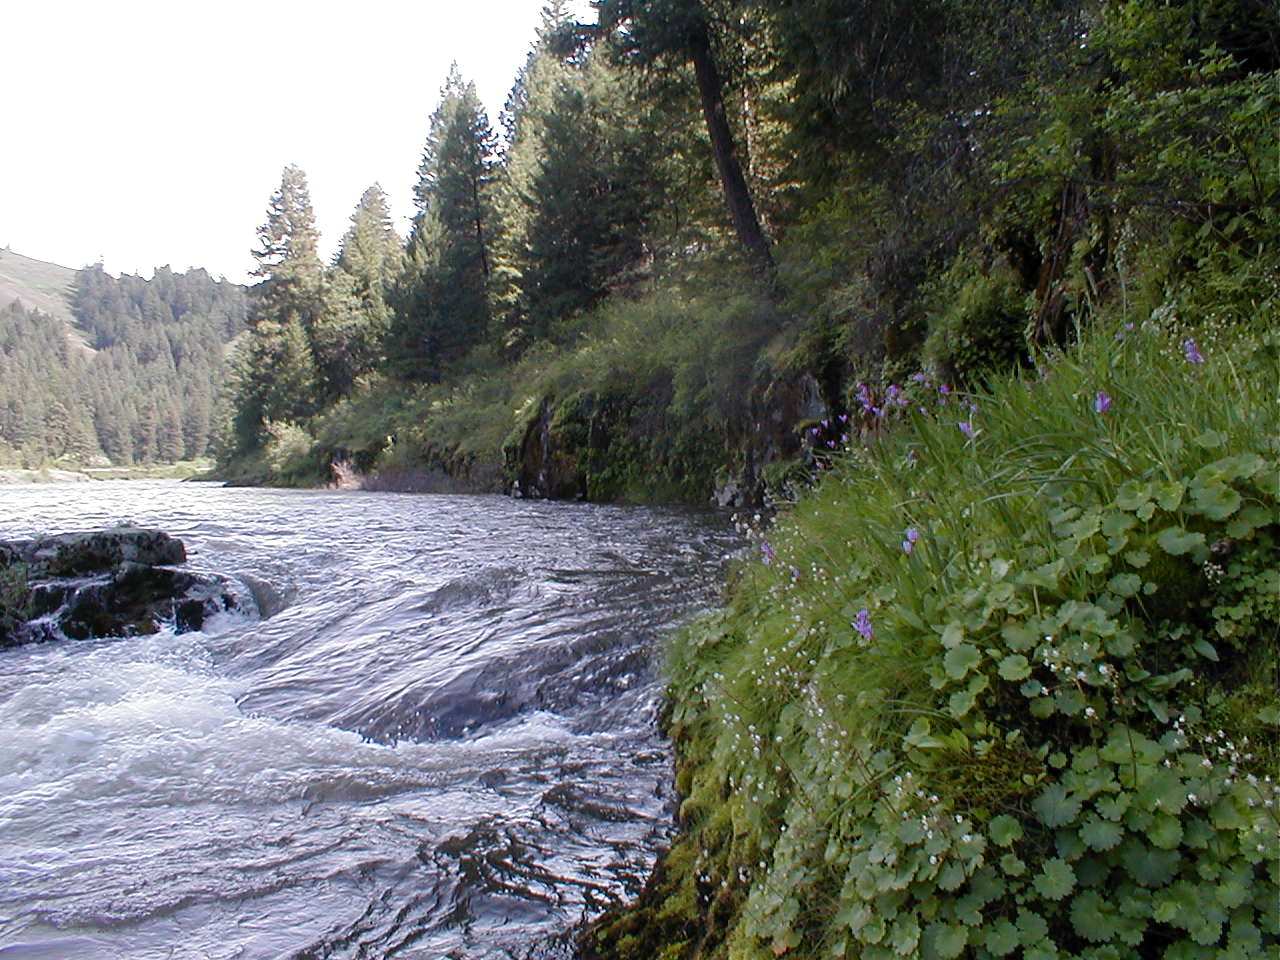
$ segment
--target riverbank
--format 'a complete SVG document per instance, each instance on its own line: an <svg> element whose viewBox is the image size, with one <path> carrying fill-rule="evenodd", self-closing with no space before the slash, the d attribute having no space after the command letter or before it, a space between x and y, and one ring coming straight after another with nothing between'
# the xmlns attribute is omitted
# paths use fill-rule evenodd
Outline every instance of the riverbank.
<svg viewBox="0 0 1280 960"><path fill-rule="evenodd" d="M793 957L1131 957L1270 956L1278 946L1280 715L1276 709L1280 607L1280 528L1274 400L1279 344L1274 334L1179 342L1154 326L1094 331L1077 352L973 397L955 398L919 381L893 416L901 422L837 462L824 482L760 540L758 558L738 570L725 608L682 633L669 647L669 732L676 745L680 835L633 906L602 920L582 938L584 957L623 960Z"/></svg>
<svg viewBox="0 0 1280 960"><path fill-rule="evenodd" d="M87 472L79 470L71 470L55 468L44 468L32 469L10 468L0 470L0 484L51 483L86 482L92 479Z"/></svg>
<svg viewBox="0 0 1280 960"><path fill-rule="evenodd" d="M0 485L20 483L81 483L91 481L130 479L186 479L197 478L209 472L213 466L213 460L192 460L166 464L95 467L57 467L49 466L31 469L19 468L0 468Z"/></svg>

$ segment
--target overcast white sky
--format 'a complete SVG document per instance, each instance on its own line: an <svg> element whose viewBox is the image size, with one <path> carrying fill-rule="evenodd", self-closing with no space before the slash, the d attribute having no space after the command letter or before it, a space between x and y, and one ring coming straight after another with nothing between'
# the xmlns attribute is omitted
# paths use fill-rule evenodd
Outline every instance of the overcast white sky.
<svg viewBox="0 0 1280 960"><path fill-rule="evenodd" d="M307 172L325 257L332 254L362 191L376 180L388 192L403 235L429 117L452 60L477 87L496 129L501 106L532 41L544 0L343 0L3 0L0 21L5 39L0 70L0 247L74 268L102 260L109 271L150 275L155 266L196 267L242 282L253 265L249 252L284 164L295 163ZM584 0L575 6L586 17L589 4Z"/></svg>

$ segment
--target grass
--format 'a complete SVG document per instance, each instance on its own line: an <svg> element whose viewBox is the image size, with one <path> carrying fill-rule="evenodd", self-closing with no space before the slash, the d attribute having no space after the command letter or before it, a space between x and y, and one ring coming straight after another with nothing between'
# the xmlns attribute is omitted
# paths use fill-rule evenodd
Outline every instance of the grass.
<svg viewBox="0 0 1280 960"><path fill-rule="evenodd" d="M76 273L74 269L34 259L6 249L0 251L0 306L17 299L28 307L37 309L62 321L69 327L68 334L83 346L88 347L80 333L74 329L75 321L68 299Z"/></svg>

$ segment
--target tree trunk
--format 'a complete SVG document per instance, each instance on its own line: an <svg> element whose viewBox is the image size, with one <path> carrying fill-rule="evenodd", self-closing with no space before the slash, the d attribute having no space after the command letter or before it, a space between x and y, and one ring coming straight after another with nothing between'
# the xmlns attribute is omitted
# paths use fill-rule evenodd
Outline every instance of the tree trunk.
<svg viewBox="0 0 1280 960"><path fill-rule="evenodd" d="M774 266L768 241L764 235L735 149L731 130L726 117L721 80L712 55L710 40L705 21L699 16L689 35L689 53L693 63L697 85L719 176L735 232L754 270L761 274Z"/></svg>
<svg viewBox="0 0 1280 960"><path fill-rule="evenodd" d="M478 179L474 175L471 179L471 190L473 203L475 232L481 258L482 272L487 283L490 275L489 263L482 223L482 211L479 194Z"/></svg>

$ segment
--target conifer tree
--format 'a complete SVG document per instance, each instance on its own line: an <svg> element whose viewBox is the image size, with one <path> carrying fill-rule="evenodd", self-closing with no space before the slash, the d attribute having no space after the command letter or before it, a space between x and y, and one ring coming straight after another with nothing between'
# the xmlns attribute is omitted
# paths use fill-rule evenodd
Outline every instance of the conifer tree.
<svg viewBox="0 0 1280 960"><path fill-rule="evenodd" d="M663 193L655 171L661 142L643 123L631 77L616 70L594 52L561 54L557 38L564 26L555 9L548 9L537 46L509 100L508 129L512 132L498 197L505 229L496 256L495 298L499 306L504 346L513 351L548 335L559 324L600 301L623 275L646 257L649 223Z"/></svg>
<svg viewBox="0 0 1280 960"><path fill-rule="evenodd" d="M326 381L326 393L331 399L345 394L357 378L376 367L391 324L391 309L387 299L388 288L401 268L404 254L392 224L390 210L383 189L376 184L365 191L351 217L351 225L342 240L334 268L330 270L326 285L324 308L317 322L314 338L318 365Z"/></svg>
<svg viewBox="0 0 1280 960"><path fill-rule="evenodd" d="M405 265L395 289L396 314L387 350L399 374L414 379L438 379L445 367L466 353L486 335L489 320L488 287L490 272L490 186L496 142L473 84L464 82L455 65L451 70L432 118L415 191L417 209L409 239Z"/></svg>
<svg viewBox="0 0 1280 960"><path fill-rule="evenodd" d="M769 242L764 233L744 173L741 153L728 118L722 71L717 61L712 19L703 0L600 0L596 3L601 27L613 31L613 39L624 60L646 66L658 64L692 64L705 124L726 206L740 247L755 270L762 273L774 265Z"/></svg>
<svg viewBox="0 0 1280 960"><path fill-rule="evenodd" d="M318 318L324 307L324 276L317 250L318 239L305 174L295 166L285 167L279 189L271 196L266 222L257 230L261 246L252 252L258 264L253 274L264 279L255 290L256 297L249 314L249 334L236 364L234 431L238 448L243 451L259 448L267 437L266 426L273 420L303 421L314 412L317 400L317 374L312 341Z"/></svg>

